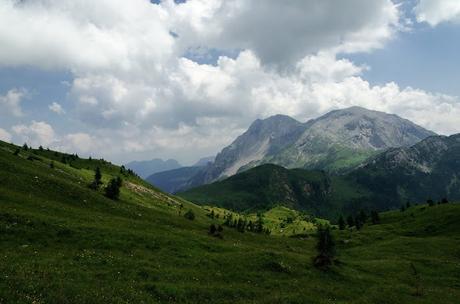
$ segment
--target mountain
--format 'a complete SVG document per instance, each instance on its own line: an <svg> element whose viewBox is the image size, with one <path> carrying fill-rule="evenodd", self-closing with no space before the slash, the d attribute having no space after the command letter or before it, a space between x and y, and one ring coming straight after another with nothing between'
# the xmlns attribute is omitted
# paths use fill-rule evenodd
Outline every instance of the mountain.
<svg viewBox="0 0 460 304"><path fill-rule="evenodd" d="M295 143L268 161L288 167L301 167L313 169L325 169L329 171L335 171L356 166L360 164L370 156L392 147L402 147L411 146L427 137L436 134L396 115L375 111L368 110L360 107L352 107L347 109L333 111L307 123L305 130Z"/></svg>
<svg viewBox="0 0 460 304"><path fill-rule="evenodd" d="M245 133L240 136L229 146L223 149L216 157L215 162L204 171L193 178L193 184L206 184L235 174L264 163L273 163L289 168L323 169L328 171L337 172L348 170L363 163L372 156L388 148L410 146L429 136L436 134L396 115L375 111L368 110L360 107L351 108L333 111L305 123L301 123L287 116L278 115L262 120L256 120Z"/></svg>
<svg viewBox="0 0 460 304"><path fill-rule="evenodd" d="M214 162L215 158L215 156L208 156L210 157L206 157L199 159L194 165L193 163L192 167L199 167L208 166L209 164Z"/></svg>
<svg viewBox="0 0 460 304"><path fill-rule="evenodd" d="M180 191L184 191L198 185L193 184L193 178L207 169L203 166L192 166L190 167L184 167L176 169L165 171L159 172L148 176L145 180L156 187L166 192L170 193L174 193Z"/></svg>
<svg viewBox="0 0 460 304"><path fill-rule="evenodd" d="M460 201L460 134L449 136L431 136L410 147L393 148L385 151L372 158L365 164L346 174L332 176L324 171L313 171L302 169L288 169L275 165L261 165L223 180L191 189L178 195L199 204L216 205L241 211L265 210L277 204L299 210L305 210L314 215L330 217L338 213L354 213L361 209L370 210L385 210L397 208L408 201L417 202L425 201L430 198L438 201L444 198Z"/></svg>
<svg viewBox="0 0 460 304"><path fill-rule="evenodd" d="M225 148L217 155L213 164L200 174L194 177L193 184L205 184L215 180L236 174L240 168L250 163L275 155L287 147L293 144L301 134L304 128L303 124L288 116L282 115L278 115L262 120L259 119L252 123L248 130L240 136L229 146Z"/></svg>
<svg viewBox="0 0 460 304"><path fill-rule="evenodd" d="M165 161L161 159L151 159L153 160L139 161L132 161L124 166L132 170L142 178L144 179L153 174L159 172L175 169L182 167L177 161L173 159L169 159Z"/></svg>
<svg viewBox="0 0 460 304"><path fill-rule="evenodd" d="M329 176L325 171L313 171L302 169L288 169L272 164L265 164L237 174L226 179L209 184L200 186L178 194L182 197L197 204L223 207L229 209L247 212L255 212L269 209L277 205L307 212L316 216L334 217L342 212L342 207L354 201L365 200L370 197L370 193L357 184L337 176Z"/></svg>
<svg viewBox="0 0 460 304"><path fill-rule="evenodd" d="M424 201L430 198L437 200L444 198L460 199L460 134L449 136L432 136L410 147L394 148L384 152L373 159L369 163L349 174L348 178L379 195L374 197L374 204L388 208L399 206L407 201Z"/></svg>
<svg viewBox="0 0 460 304"><path fill-rule="evenodd" d="M224 215L232 214L233 218L258 219L257 215L238 214L225 209L211 208L198 206L177 197L163 193L129 172L106 161L79 158L75 155L37 149L24 149L0 141L0 303L259 303L329 303L331 299L338 303L382 303L382 298L393 304L414 303L457 303L459 298L460 274L460 205L452 203L433 206L412 206L404 212L396 211L380 213L380 224L366 223L358 232L355 228L331 229L339 262L328 271L322 271L314 267L312 261L317 254L316 219L307 214L277 207L261 214L263 226L272 229L274 236L247 231L243 233L224 225ZM116 202L104 196L104 189L112 178L122 176L120 197ZM102 170L102 184L97 191L89 188L96 166ZM209 233L211 224L224 227L217 237ZM184 217L190 210L195 215L194 219Z"/></svg>
<svg viewBox="0 0 460 304"><path fill-rule="evenodd" d="M191 188L199 185L194 182L193 177L203 173L207 167L211 165L215 158L214 155L210 157L204 157L197 161L194 165L175 169L158 172L151 175L145 178L146 181L164 191L170 193L175 193L179 191L184 191Z"/></svg>

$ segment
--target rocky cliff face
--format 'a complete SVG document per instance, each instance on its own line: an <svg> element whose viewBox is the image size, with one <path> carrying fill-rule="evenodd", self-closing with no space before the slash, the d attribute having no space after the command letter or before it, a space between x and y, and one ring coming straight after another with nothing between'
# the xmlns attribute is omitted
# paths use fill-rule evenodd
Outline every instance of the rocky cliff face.
<svg viewBox="0 0 460 304"><path fill-rule="evenodd" d="M285 148L293 144L298 138L304 129L304 125L292 118L282 115L278 115L262 120L256 120L245 133L240 136L230 145L222 150L216 157L214 163L207 168L207 170L195 178L193 184L199 185L236 174L240 168L252 163L277 154Z"/></svg>
<svg viewBox="0 0 460 304"><path fill-rule="evenodd" d="M389 148L410 146L434 134L434 133L398 116L377 111L373 111L358 107L354 107L346 109L333 111L306 123L301 123L287 116L278 115L262 120L256 120L245 133L240 136L229 146L225 148L217 156L215 162L199 175L194 177L192 184L198 185L207 183L233 175L237 173L264 163L271 163L291 168L324 169L330 171L339 171L352 168L365 162L369 157Z"/></svg>

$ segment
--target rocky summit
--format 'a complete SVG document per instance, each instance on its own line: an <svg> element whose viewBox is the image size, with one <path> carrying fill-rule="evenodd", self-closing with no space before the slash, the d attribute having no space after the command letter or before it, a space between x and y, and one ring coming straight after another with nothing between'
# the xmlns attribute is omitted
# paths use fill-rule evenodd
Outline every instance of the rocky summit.
<svg viewBox="0 0 460 304"><path fill-rule="evenodd" d="M227 177L264 163L273 163L289 168L297 168L320 169L335 172L341 172L360 165L376 154L392 147L407 147L436 134L396 115L375 111L359 107L352 107L345 109L332 111L318 118L302 123L288 116L280 115L273 116L263 120L256 120L249 129L218 154L213 164L192 179L194 185L204 184Z"/></svg>

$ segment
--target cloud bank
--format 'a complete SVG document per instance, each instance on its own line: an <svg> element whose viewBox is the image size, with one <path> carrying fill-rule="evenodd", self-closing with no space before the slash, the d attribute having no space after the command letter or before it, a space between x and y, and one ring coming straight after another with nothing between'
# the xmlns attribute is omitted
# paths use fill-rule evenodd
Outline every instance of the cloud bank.
<svg viewBox="0 0 460 304"><path fill-rule="evenodd" d="M373 51L395 37L402 28L400 7L389 0L312 1L291 1L287 4L279 1L207 0L194 0L179 4L171 0L153 4L146 0L110 0L92 1L48 0L24 1L4 0L0 5L0 66L34 66L41 69L70 71L74 75L67 95L74 108L65 109L90 128L92 132L76 130L70 134L59 134L40 124L41 133L34 132L37 122L13 126L13 133L21 139L65 149L93 153L109 146L112 159L122 159L129 153L147 153L178 157L186 162L216 152L246 128L254 119L282 113L304 121L334 109L356 105L398 114L434 131L446 134L460 131L455 123L460 111L458 98L411 88L401 88L395 83L372 85L363 78L362 73L370 67L357 65L343 57L351 53ZM0 104L16 115L20 115L21 92L13 90L0 97ZM232 51L236 56L219 56L216 62L198 62L186 57L192 52L208 53L214 50ZM420 1L416 9L418 21L437 22L425 13L428 1ZM48 108L59 114L65 113L59 104L53 103Z"/></svg>

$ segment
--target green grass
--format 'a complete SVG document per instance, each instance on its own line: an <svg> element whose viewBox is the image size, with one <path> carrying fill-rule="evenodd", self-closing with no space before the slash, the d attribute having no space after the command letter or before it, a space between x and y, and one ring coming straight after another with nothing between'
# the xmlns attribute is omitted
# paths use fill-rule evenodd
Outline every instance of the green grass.
<svg viewBox="0 0 460 304"><path fill-rule="evenodd" d="M38 153L39 160L26 160L31 152L21 152L19 156L12 155L16 147L0 142L0 303L458 303L460 289L460 204L412 207L403 213L398 211L383 213L381 225L365 225L361 231L334 231L337 243L338 262L328 273L312 267L315 242L314 237L298 238L241 233L225 227L222 240L206 234L213 220L206 216L209 211L181 199L162 193L134 176L125 176L120 201L113 201L105 198L102 191L92 191L86 186L92 179L92 167L101 166L104 183L119 173L119 168L103 161L81 159L69 166L55 161L55 169L49 167L50 156ZM278 208L266 214L267 221L291 214L291 210ZM181 215L191 208L197 218L191 222ZM411 274L411 262L421 275L418 283ZM421 286L422 296L413 296L416 284Z"/></svg>

